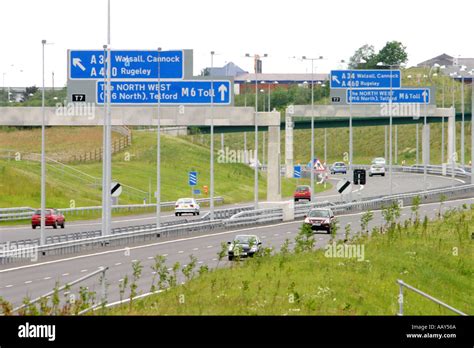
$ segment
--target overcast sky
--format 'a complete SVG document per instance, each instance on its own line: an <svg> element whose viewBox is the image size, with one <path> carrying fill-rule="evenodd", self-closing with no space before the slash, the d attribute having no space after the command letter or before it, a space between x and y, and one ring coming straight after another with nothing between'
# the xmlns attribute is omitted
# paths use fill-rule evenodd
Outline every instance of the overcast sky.
<svg viewBox="0 0 474 348"><path fill-rule="evenodd" d="M111 47L118 49L155 49L160 46L164 49L194 49L194 73L198 74L202 68L210 65L210 50L216 50L215 67L231 61L249 71L253 69L253 60L244 57L246 53L266 53L270 56L263 62L263 71L269 73L310 72L310 63L289 58L293 56L325 56L325 60L317 64L316 72L328 72L332 69L342 67L338 62L342 59L347 60L358 47L368 43L379 49L389 40L398 40L407 46L410 66L442 53L464 57L474 57L472 17L474 13L474 0L454 0L447 2L428 0L399 0L395 1L355 0L173 0L162 1L142 0L112 0ZM66 82L67 62L66 49L100 49L106 42L107 0L0 0L0 28L2 47L0 51L0 73L5 73L5 85L16 86L41 85L41 39L55 44L46 47L46 86L51 86L53 70L55 75L55 86L63 86Z"/></svg>

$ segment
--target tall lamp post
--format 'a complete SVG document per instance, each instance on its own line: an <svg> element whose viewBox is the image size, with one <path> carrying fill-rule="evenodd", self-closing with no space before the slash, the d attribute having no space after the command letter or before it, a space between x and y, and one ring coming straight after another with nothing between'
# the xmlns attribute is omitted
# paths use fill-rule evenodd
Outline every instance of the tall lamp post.
<svg viewBox="0 0 474 348"><path fill-rule="evenodd" d="M314 156L314 61L323 59L323 55L316 58L310 58L306 56L302 56L302 60L311 60L311 157L310 161L311 165L310 172L310 178L311 184L310 182L311 192L311 201L313 201L314 193Z"/></svg>
<svg viewBox="0 0 474 348"><path fill-rule="evenodd" d="M210 143L210 220L212 221L214 218L214 119L213 115L214 93L214 81L212 73L211 76L211 112L210 138L211 136ZM211 51L211 72L213 69L215 51Z"/></svg>
<svg viewBox="0 0 474 348"><path fill-rule="evenodd" d="M160 62L161 54L161 46L157 50L157 80L158 84L157 107L157 178L156 209L156 225L159 229L161 225L161 114L161 66Z"/></svg>
<svg viewBox="0 0 474 348"><path fill-rule="evenodd" d="M461 112L462 116L461 125L461 164L463 168L465 165L465 114L464 87L464 77L465 79L464 73L466 70L466 66L462 65L459 71L461 72Z"/></svg>
<svg viewBox="0 0 474 348"><path fill-rule="evenodd" d="M45 57L44 53L47 40L42 40L42 114L41 137L41 204L40 237L40 245L44 245L45 241L45 207L46 203L45 182L46 171L45 154Z"/></svg>
<svg viewBox="0 0 474 348"><path fill-rule="evenodd" d="M254 208L258 210L258 150L258 70L259 72L258 66L261 56L257 54L251 55L247 53L245 56L254 60L255 82L255 114L254 118L255 132L255 144L254 167L255 165L254 172ZM263 58L269 57L268 55L264 53Z"/></svg>
<svg viewBox="0 0 474 348"><path fill-rule="evenodd" d="M387 64L383 62L378 62L376 66L388 66L390 70L390 87L389 110L389 187L390 195L392 194L393 188L393 182L392 167L393 163L392 158L392 127L393 123L392 110L393 94L392 75L393 75L392 71L393 67L399 67L404 65L402 64Z"/></svg>

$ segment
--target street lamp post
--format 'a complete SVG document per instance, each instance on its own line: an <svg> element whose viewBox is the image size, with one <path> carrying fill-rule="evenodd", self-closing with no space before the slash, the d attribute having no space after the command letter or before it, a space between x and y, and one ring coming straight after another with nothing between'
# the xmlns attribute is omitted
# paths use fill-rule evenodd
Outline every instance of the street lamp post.
<svg viewBox="0 0 474 348"><path fill-rule="evenodd" d="M393 73L392 71L393 67L402 66L402 64L386 64L383 62L379 62L378 61L377 66L388 66L390 70L390 87L389 110L389 184L390 188L389 189L391 195L392 193L393 188L393 184L392 165L393 167L392 155L393 151L392 150L392 127L393 123L392 110L393 94L393 90L392 77Z"/></svg>
<svg viewBox="0 0 474 348"><path fill-rule="evenodd" d="M255 82L255 114L254 118L255 132L255 145L254 164L255 168L254 169L254 208L258 210L258 150L258 63L261 55L255 54L252 56L248 53L244 56L254 58ZM263 57L268 57L268 55L264 53Z"/></svg>
<svg viewBox="0 0 474 348"><path fill-rule="evenodd" d="M311 157L310 161L311 165L310 172L310 177L311 197L311 201L313 201L314 193L314 156L314 61L323 59L322 55L316 58L309 58L303 55L302 60L311 60Z"/></svg>
<svg viewBox="0 0 474 348"><path fill-rule="evenodd" d="M210 117L211 121L210 130L210 138L211 136L210 143L210 220L212 221L214 218L214 119L213 114L214 92L214 83L213 76L211 73L211 113ZM211 51L211 71L213 70L213 66L215 51Z"/></svg>
<svg viewBox="0 0 474 348"><path fill-rule="evenodd" d="M461 164L463 168L465 165L465 113L464 88L464 71L466 70L466 66L462 65L459 72L463 72L461 75L461 115L462 117L461 124Z"/></svg>
<svg viewBox="0 0 474 348"><path fill-rule="evenodd" d="M46 40L42 40L42 114L41 137L41 201L40 240L40 245L44 245L45 241L45 215L46 197L45 186L46 174L45 151L45 56L44 52L45 50Z"/></svg>
<svg viewBox="0 0 474 348"><path fill-rule="evenodd" d="M156 225L159 229L161 225L161 114L160 116L161 110L161 66L160 62L161 54L161 47L158 47L157 52L157 78L158 82L157 109L157 182L156 205Z"/></svg>

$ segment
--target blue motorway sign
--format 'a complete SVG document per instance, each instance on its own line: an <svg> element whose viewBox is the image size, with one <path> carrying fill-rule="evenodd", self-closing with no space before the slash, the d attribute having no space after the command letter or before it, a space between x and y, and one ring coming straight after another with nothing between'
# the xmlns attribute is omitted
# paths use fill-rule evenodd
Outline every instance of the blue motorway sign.
<svg viewBox="0 0 474 348"><path fill-rule="evenodd" d="M355 89L353 90L347 90L347 103L360 104L369 104L390 103L390 89ZM430 104L430 88L404 88L402 89L396 89L392 90L392 103L407 103Z"/></svg>
<svg viewBox="0 0 474 348"><path fill-rule="evenodd" d="M297 179L301 178L301 166L299 165L295 165L294 168L294 173L293 177Z"/></svg>
<svg viewBox="0 0 474 348"><path fill-rule="evenodd" d="M330 89L345 89L354 88L352 89L361 88L365 89L372 88L401 88L401 74L400 70L331 70L330 85Z"/></svg>
<svg viewBox="0 0 474 348"><path fill-rule="evenodd" d="M198 179L197 175L198 175L196 171L190 171L188 175L188 184L191 186L196 186L197 184Z"/></svg>
<svg viewBox="0 0 474 348"><path fill-rule="evenodd" d="M111 103L118 105L131 105L154 104L158 104L158 96L161 94L160 103L168 105L210 105L212 100L213 104L222 105L229 105L231 102L231 85L230 81L219 80L211 82L210 80L189 80L185 81L160 81L160 87L161 93L158 92L158 81L111 81ZM98 104L104 103L104 81L97 81L97 95L96 99ZM214 97L211 99L212 89Z"/></svg>
<svg viewBox="0 0 474 348"><path fill-rule="evenodd" d="M144 50L111 50L111 79L158 79L158 51ZM103 79L106 71L104 64L104 50L70 50L68 65L70 79ZM184 75L183 50L175 51L161 51L159 54L159 63L160 77L163 79L183 79Z"/></svg>

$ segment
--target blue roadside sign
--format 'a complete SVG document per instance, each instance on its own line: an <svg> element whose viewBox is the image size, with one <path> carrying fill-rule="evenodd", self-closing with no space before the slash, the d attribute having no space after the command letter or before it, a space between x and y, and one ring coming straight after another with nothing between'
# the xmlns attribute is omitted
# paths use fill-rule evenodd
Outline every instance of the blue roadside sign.
<svg viewBox="0 0 474 348"><path fill-rule="evenodd" d="M401 70L331 70L330 85L330 89L350 89L348 88L356 89L361 88L365 89L376 88L401 88Z"/></svg>
<svg viewBox="0 0 474 348"><path fill-rule="evenodd" d="M347 90L347 102L355 104L368 104L389 103L391 98L391 103L409 103L430 104L430 88L404 88L402 89L396 89L392 90L392 96L390 99L390 89L359 89Z"/></svg>
<svg viewBox="0 0 474 348"><path fill-rule="evenodd" d="M293 177L297 179L301 178L301 166L299 165L295 165L294 168L294 175Z"/></svg>
<svg viewBox="0 0 474 348"><path fill-rule="evenodd" d="M190 171L188 175L188 184L191 186L196 186L198 181L198 173L195 171Z"/></svg>
<svg viewBox="0 0 474 348"><path fill-rule="evenodd" d="M111 79L158 79L158 56L160 65L160 78L165 79L184 79L184 73L183 50L167 51L162 51L158 54L158 50L111 50ZM70 79L90 79L94 80L103 79L105 74L104 63L104 50L69 50L68 65Z"/></svg>
<svg viewBox="0 0 474 348"><path fill-rule="evenodd" d="M228 80L218 80L214 81L206 80L189 80L185 81L162 81L158 89L158 81L111 81L111 104L120 105L136 105L157 104L159 95L161 104L174 105L210 105L212 103L218 105L227 105L231 104L231 82ZM96 98L98 104L103 104L104 100L104 81L97 81ZM157 90L160 89L161 93Z"/></svg>

